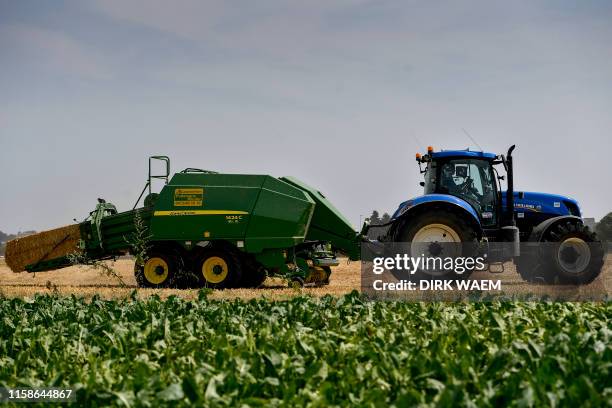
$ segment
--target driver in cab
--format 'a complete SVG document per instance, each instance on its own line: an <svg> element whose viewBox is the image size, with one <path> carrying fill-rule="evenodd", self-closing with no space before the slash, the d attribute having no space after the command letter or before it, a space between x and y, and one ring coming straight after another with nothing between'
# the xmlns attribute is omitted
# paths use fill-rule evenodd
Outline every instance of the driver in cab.
<svg viewBox="0 0 612 408"><path fill-rule="evenodd" d="M455 168L454 164L450 163L446 163L442 168L441 177L441 182L440 186L442 191L448 194L454 195L458 195L461 191L461 187L457 183L454 176L455 174ZM461 170L465 170L465 168L463 167L458 167L456 172L461 174ZM457 178L461 177L461 175L457 174Z"/></svg>

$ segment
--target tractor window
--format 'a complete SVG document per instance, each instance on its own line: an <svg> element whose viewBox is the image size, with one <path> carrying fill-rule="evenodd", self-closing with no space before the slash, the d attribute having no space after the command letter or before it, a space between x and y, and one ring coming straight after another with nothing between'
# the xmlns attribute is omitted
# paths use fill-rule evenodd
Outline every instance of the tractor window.
<svg viewBox="0 0 612 408"><path fill-rule="evenodd" d="M470 164L469 167L469 173L471 176L473 180L473 186L476 191L475 192L480 195L483 195L483 181L481 177L482 174L479 167L474 164Z"/></svg>
<svg viewBox="0 0 612 408"><path fill-rule="evenodd" d="M439 181L438 192L457 196L463 199L469 203L474 207L481 217L483 224L488 225L492 225L496 223L496 201L495 186L493 181L491 165L488 161L463 159L464 160L451 160L442 164L439 175Z"/></svg>

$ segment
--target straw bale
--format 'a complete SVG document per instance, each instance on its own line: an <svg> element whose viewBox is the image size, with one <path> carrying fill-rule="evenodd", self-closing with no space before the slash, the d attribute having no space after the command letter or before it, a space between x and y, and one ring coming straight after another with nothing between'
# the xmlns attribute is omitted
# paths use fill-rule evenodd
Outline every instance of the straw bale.
<svg viewBox="0 0 612 408"><path fill-rule="evenodd" d="M67 226L19 238L9 241L6 246L5 260L7 265L15 272L19 272L24 271L27 265L32 264L65 256L77 250L80 238L80 229L78 224Z"/></svg>

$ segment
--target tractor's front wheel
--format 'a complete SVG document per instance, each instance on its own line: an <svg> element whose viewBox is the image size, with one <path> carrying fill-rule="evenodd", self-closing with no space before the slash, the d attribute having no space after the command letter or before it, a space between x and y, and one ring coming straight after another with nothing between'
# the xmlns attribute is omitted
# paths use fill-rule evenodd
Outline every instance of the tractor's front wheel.
<svg viewBox="0 0 612 408"><path fill-rule="evenodd" d="M600 274L604 263L604 256L603 246L594 233L581 223L568 221L552 227L545 235L537 252L519 257L516 262L517 269L522 278L527 281L554 284L568 284L581 285L590 283Z"/></svg>
<svg viewBox="0 0 612 408"><path fill-rule="evenodd" d="M144 264L135 263L135 276L138 286L144 288L166 288L174 286L180 267L180 258L170 252L162 251L155 251L148 254Z"/></svg>
<svg viewBox="0 0 612 408"><path fill-rule="evenodd" d="M478 250L478 235L476 230L463 218L452 212L441 209L428 212L408 220L393 238L397 246L394 251L404 250L413 258L422 258L427 264L425 268L421 268L413 273L402 270L392 269L392 273L398 280L409 279L411 275L421 279L442 278L467 278L472 272L474 268L454 267L449 269L445 267L445 261L449 258L454 260L459 258L476 257ZM453 262L453 266L460 265Z"/></svg>

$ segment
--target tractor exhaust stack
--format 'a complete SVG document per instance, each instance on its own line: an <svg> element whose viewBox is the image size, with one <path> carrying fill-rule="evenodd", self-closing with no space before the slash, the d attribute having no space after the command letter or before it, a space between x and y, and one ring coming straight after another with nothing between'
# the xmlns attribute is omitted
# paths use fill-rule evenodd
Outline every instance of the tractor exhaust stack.
<svg viewBox="0 0 612 408"><path fill-rule="evenodd" d="M512 145L508 150L505 160L507 175L506 209L506 221L505 226L502 227L504 238L507 242L512 242L513 244L510 256L516 257L520 255L520 244L519 229L516 224L514 213L514 196L513 173L513 159L512 154L516 145Z"/></svg>
<svg viewBox="0 0 612 408"><path fill-rule="evenodd" d="M507 174L507 194L506 198L507 214L507 221L506 225L511 226L515 226L516 224L514 216L514 197L513 174L513 161L512 154L515 148L515 145L512 145L508 150L506 158Z"/></svg>

